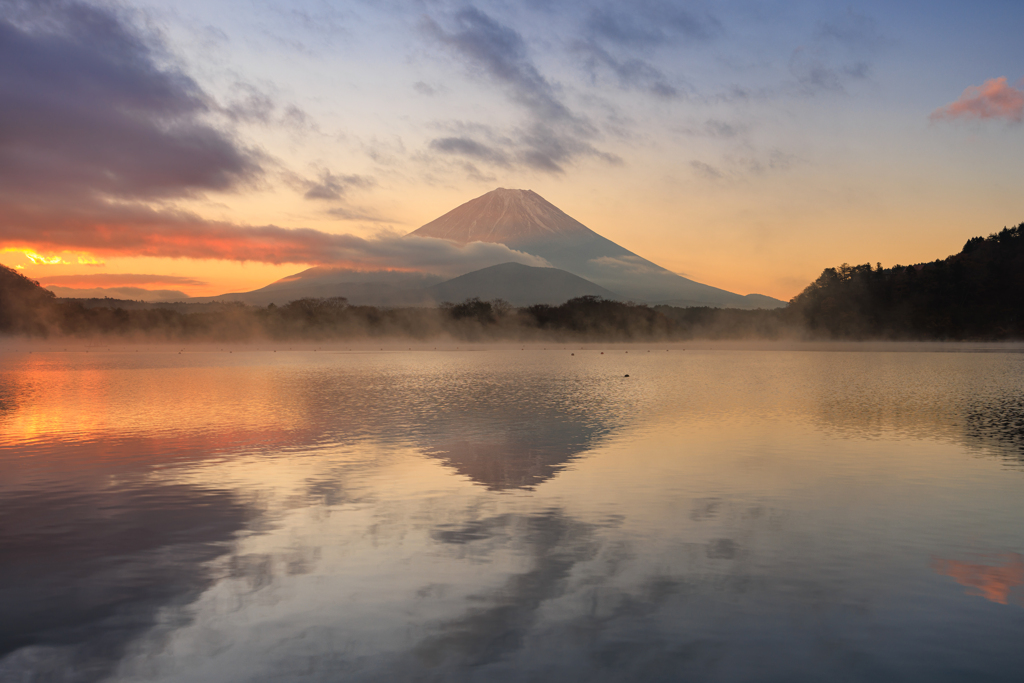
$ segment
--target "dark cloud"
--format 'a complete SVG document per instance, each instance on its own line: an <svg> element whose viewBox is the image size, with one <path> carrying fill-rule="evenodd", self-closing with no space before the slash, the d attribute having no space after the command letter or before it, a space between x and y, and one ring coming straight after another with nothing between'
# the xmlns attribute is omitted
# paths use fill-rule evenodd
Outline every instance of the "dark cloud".
<svg viewBox="0 0 1024 683"><path fill-rule="evenodd" d="M733 138L737 137L744 131L744 127L715 119L709 119L705 124L704 129L705 133L711 137L724 138Z"/></svg>
<svg viewBox="0 0 1024 683"><path fill-rule="evenodd" d="M524 164L537 170L559 173L563 172L563 165L581 156L597 157L608 163L617 165L623 163L620 157L597 150L587 141L571 135L566 135L553 126L538 122L519 134L524 147L519 156Z"/></svg>
<svg viewBox="0 0 1024 683"><path fill-rule="evenodd" d="M414 90L419 93L423 95L430 96L437 94L437 89L434 87L424 82L420 81L413 85Z"/></svg>
<svg viewBox="0 0 1024 683"><path fill-rule="evenodd" d="M474 158L500 166L508 166L508 156L500 150L480 143L470 138L462 137L446 137L432 140L429 146L432 150Z"/></svg>
<svg viewBox="0 0 1024 683"><path fill-rule="evenodd" d="M370 187L376 183L372 178L356 174L339 176L332 174L328 169L321 173L318 181L307 183L307 190L304 195L306 199L331 200L339 200L349 187Z"/></svg>
<svg viewBox="0 0 1024 683"><path fill-rule="evenodd" d="M859 14L849 7L847 12L842 18L829 22L821 22L818 27L818 35L820 39L839 43L852 48L874 48L882 45L887 42L878 27L878 22L869 16Z"/></svg>
<svg viewBox="0 0 1024 683"><path fill-rule="evenodd" d="M230 191L255 181L263 172L260 156L241 145L224 125L250 123L315 127L304 112L293 105L281 107L273 96L254 86L236 84L236 97L222 107L179 68L158 37L133 25L131 16L105 6L93 6L71 0L0 0L0 183L0 244L25 248L47 247L55 251L82 250L95 254L141 255L306 263L359 258L355 253L340 255L357 243L315 231L290 231L270 226L255 228L205 221L191 214L152 207L149 202L198 196L207 191ZM293 181L310 199L337 200L350 188L372 186L373 179L357 175L335 175L325 169L316 180ZM366 214L348 218L375 220Z"/></svg>
<svg viewBox="0 0 1024 683"><path fill-rule="evenodd" d="M358 221L376 223L391 223L395 222L391 219L357 207L341 206L336 206L328 209L327 214L338 219L348 221Z"/></svg>
<svg viewBox="0 0 1024 683"><path fill-rule="evenodd" d="M273 95L249 83L239 82L234 85L234 95L225 106L218 107L217 111L233 123L242 123L280 126L303 132L319 130L317 124L305 111L293 104L283 104Z"/></svg>
<svg viewBox="0 0 1024 683"><path fill-rule="evenodd" d="M70 1L30 2L2 0L0 10L0 63L3 76L0 80L0 131L0 202L22 201L26 197L104 196L125 199L174 198L209 190L228 190L257 176L261 170L256 156L237 143L232 136L206 122L216 106L193 80L172 65L153 37L141 35L116 11Z"/></svg>
<svg viewBox="0 0 1024 683"><path fill-rule="evenodd" d="M601 67L607 68L613 73L621 87L628 89L637 89L644 90L658 97L669 99L678 97L680 93L676 87L668 83L664 74L649 62L635 57L618 58L592 40L578 41L573 47L573 51L584 57L585 66L594 78Z"/></svg>
<svg viewBox="0 0 1024 683"><path fill-rule="evenodd" d="M293 104L287 104L279 118L279 124L298 130L318 132L320 128L315 121L303 110Z"/></svg>
<svg viewBox="0 0 1024 683"><path fill-rule="evenodd" d="M715 180L722 179L724 176L720 170L713 166L704 162L696 160L692 160L690 164L692 169L700 176L707 179Z"/></svg>
<svg viewBox="0 0 1024 683"><path fill-rule="evenodd" d="M849 8L845 14L831 21L820 22L811 43L793 50L789 64L790 73L796 78L801 94L810 95L828 91L844 93L847 84L869 78L872 71L871 62L876 53L890 42L880 32L876 21Z"/></svg>
<svg viewBox="0 0 1024 683"><path fill-rule="evenodd" d="M275 112L276 104L271 96L250 84L240 83L235 86L239 95L223 109L231 120L249 122L270 123Z"/></svg>
<svg viewBox="0 0 1024 683"><path fill-rule="evenodd" d="M698 160L691 161L690 166L699 177L715 181L726 179L734 180L752 176L759 176L771 173L785 172L800 162L798 157L779 149L772 149L764 153L750 154L751 150L747 150L746 154L738 155L728 154L724 156L721 163L717 166Z"/></svg>
<svg viewBox="0 0 1024 683"><path fill-rule="evenodd" d="M499 143L487 145L465 136L445 138L430 145L436 151L459 155L473 162L484 162L498 166L514 163L547 173L563 173L566 165L582 157L592 157L619 164L621 159L596 149L591 142L599 133L589 121L573 112L561 99L559 89L543 75L530 58L524 39L516 30L499 22L475 7L469 7L455 13L451 18L452 28L448 29L429 17L422 21L423 32L462 60L472 72L502 87L511 101L524 109L530 118L527 123L510 131Z"/></svg>
<svg viewBox="0 0 1024 683"><path fill-rule="evenodd" d="M771 149L764 161L752 161L750 165L751 171L759 173L774 171L784 171L789 169L801 161L796 156L778 149Z"/></svg>
<svg viewBox="0 0 1024 683"><path fill-rule="evenodd" d="M835 65L831 63L825 51L819 48L797 48L791 56L789 66L790 71L805 94L813 94L823 91L832 91L843 92L848 82L866 79L870 73L870 66L865 60L841 65Z"/></svg>
<svg viewBox="0 0 1024 683"><path fill-rule="evenodd" d="M511 98L538 116L554 120L569 120L574 118L571 112L557 97L554 88L541 74L528 57L525 43L521 35L513 29L501 24L473 6L457 12L454 16L455 30L448 32L432 19L425 18L423 25L427 33L465 59L471 66L507 88Z"/></svg>
<svg viewBox="0 0 1024 683"><path fill-rule="evenodd" d="M602 40L625 46L638 47L648 47L668 43L675 43L681 40L703 41L719 35L722 30L721 22L709 12L699 8L698 3L667 0L642 0L628 4L610 3L592 9L586 23L589 34Z"/></svg>

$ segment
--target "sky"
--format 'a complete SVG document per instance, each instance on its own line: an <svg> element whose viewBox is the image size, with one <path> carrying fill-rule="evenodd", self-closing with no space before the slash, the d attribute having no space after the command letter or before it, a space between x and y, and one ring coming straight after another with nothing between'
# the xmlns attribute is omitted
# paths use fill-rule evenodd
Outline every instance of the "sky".
<svg viewBox="0 0 1024 683"><path fill-rule="evenodd" d="M203 296L255 289L316 264L458 273L510 258L494 245L462 249L444 242L414 249L401 236L495 187L531 189L588 227L649 260L696 281L744 294L755 292L789 300L823 271L841 263L911 264L957 253L967 239L1024 222L1024 4L1017 0L869 2L719 0L452 2L444 0L204 0L104 2L0 0L0 262L67 295L78 289L136 298Z"/></svg>

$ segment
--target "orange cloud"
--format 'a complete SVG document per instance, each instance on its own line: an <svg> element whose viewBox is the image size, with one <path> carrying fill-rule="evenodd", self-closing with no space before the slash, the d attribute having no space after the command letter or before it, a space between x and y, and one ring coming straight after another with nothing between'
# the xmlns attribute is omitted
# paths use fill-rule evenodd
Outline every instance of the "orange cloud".
<svg viewBox="0 0 1024 683"><path fill-rule="evenodd" d="M962 119L1002 119L1019 124L1024 118L1024 91L1007 84L1006 76L987 80L982 86L971 86L966 89L957 101L935 110L930 116L931 121Z"/></svg>
<svg viewBox="0 0 1024 683"><path fill-rule="evenodd" d="M954 578L959 584L969 587L968 594L979 596L1000 604L1009 604L1010 592L1014 587L1024 585L1024 556L1016 553L1005 553L989 558L998 562L996 565L971 563L954 560L938 559L933 562L933 567L937 573Z"/></svg>
<svg viewBox="0 0 1024 683"><path fill-rule="evenodd" d="M152 285L195 286L202 286L208 283L195 278L169 275L96 273L95 274L42 275L38 278L41 285L60 285L66 287L126 287Z"/></svg>
<svg viewBox="0 0 1024 683"><path fill-rule="evenodd" d="M25 248L7 248L2 251L20 253L34 265L42 265L67 264L60 255L46 256L38 253L31 249Z"/></svg>
<svg viewBox="0 0 1024 683"><path fill-rule="evenodd" d="M247 226L217 221L208 221L187 212L154 209L142 205L93 201L83 202L74 207L51 206L47 207L6 204L0 198L0 211L5 217L5 224L0 227L0 248L19 251L79 252L97 256L140 256L221 260L275 264L302 264L342 266L358 270L389 269L426 271L442 275L456 275L492 265L512 261L534 266L549 265L544 259L513 250L501 244L476 242L461 246L443 239L383 234L373 238L364 238L350 234L334 234L306 228L289 229L271 225Z"/></svg>

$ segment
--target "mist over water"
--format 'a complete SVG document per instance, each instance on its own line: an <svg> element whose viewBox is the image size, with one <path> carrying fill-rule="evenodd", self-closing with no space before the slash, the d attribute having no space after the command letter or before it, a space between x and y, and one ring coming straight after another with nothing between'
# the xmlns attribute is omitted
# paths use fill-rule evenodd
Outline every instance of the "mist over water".
<svg viewBox="0 0 1024 683"><path fill-rule="evenodd" d="M1014 352L822 351L681 348L638 346L384 350L123 349L1 353L0 403L0 681L465 681L1020 680L1024 600L1024 354Z"/></svg>

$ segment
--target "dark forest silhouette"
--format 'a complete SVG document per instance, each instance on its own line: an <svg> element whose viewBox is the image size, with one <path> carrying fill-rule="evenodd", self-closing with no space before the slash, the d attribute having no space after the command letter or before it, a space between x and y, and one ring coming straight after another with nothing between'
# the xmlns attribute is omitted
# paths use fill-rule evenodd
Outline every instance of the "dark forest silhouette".
<svg viewBox="0 0 1024 683"><path fill-rule="evenodd" d="M472 299L435 308L414 307L390 308L351 305L343 298L303 298L281 306L254 307L239 303L153 304L108 299L62 300L14 270L0 265L0 333L33 336L84 336L107 335L168 340L320 339L374 337L434 338L447 336L470 341L572 339L618 341L761 338L960 340L1024 339L1024 223L986 237L972 237L958 254L931 263L885 268L868 264L828 268L784 309L753 310L660 306L618 302L591 296L577 297L557 306L543 305L515 308L506 302Z"/></svg>
<svg viewBox="0 0 1024 683"><path fill-rule="evenodd" d="M867 264L826 269L819 278L793 299L788 309L814 334L836 338L994 339L1024 338L1024 227L1024 223L983 238L975 237L967 241L960 253L931 263L887 268Z"/></svg>

